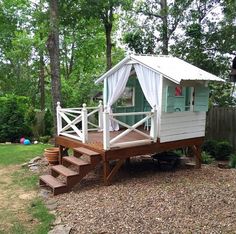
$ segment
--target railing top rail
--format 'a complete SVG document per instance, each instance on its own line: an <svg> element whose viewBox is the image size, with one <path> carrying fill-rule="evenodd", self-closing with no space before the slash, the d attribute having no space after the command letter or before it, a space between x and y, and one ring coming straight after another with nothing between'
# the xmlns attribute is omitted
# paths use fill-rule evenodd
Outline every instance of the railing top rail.
<svg viewBox="0 0 236 234"><path fill-rule="evenodd" d="M62 108L60 109L69 110L82 110L84 108L81 107L79 108Z"/></svg>
<svg viewBox="0 0 236 234"><path fill-rule="evenodd" d="M84 108L80 107L82 108L60 108L60 110L62 110L71 111L71 110L75 111L79 110L77 111L80 111ZM95 109L99 109L98 105L97 107L86 107L86 109L91 110Z"/></svg>
<svg viewBox="0 0 236 234"><path fill-rule="evenodd" d="M70 113L76 113L81 114L82 112L83 111L79 111L70 109L61 108L63 109L58 110L59 112Z"/></svg>
<svg viewBox="0 0 236 234"><path fill-rule="evenodd" d="M122 116L137 115L150 115L154 113L150 111L151 112L135 112L121 113L111 113L108 115L113 116Z"/></svg>
<svg viewBox="0 0 236 234"><path fill-rule="evenodd" d="M90 110L95 109L99 109L98 105L97 107L87 107L85 108L89 110L92 109Z"/></svg>

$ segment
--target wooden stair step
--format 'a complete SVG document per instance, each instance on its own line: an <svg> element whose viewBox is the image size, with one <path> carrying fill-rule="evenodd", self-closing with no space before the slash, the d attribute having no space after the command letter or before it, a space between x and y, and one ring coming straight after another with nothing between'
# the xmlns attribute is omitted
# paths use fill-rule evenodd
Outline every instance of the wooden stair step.
<svg viewBox="0 0 236 234"><path fill-rule="evenodd" d="M50 187L53 191L53 195L56 195L67 192L68 190L66 185L58 180L54 177L51 175L42 175L41 177L40 175L40 179L39 182L41 186L44 185L46 185Z"/></svg>
<svg viewBox="0 0 236 234"><path fill-rule="evenodd" d="M44 183L53 188L57 188L65 186L65 184L58 180L54 177L51 175L44 175L40 176L40 181L41 179Z"/></svg>
<svg viewBox="0 0 236 234"><path fill-rule="evenodd" d="M57 173L62 175L66 177L76 176L79 175L78 173L62 165L55 165L57 166L52 166L51 170L56 171Z"/></svg>
<svg viewBox="0 0 236 234"><path fill-rule="evenodd" d="M79 153L91 156L97 156L101 154L99 153L83 147L79 147L77 148L72 149L76 152L80 152Z"/></svg>
<svg viewBox="0 0 236 234"><path fill-rule="evenodd" d="M63 161L65 161L72 164L76 166L86 166L91 165L90 163L83 160L75 157L73 156L65 156L67 157L63 157Z"/></svg>

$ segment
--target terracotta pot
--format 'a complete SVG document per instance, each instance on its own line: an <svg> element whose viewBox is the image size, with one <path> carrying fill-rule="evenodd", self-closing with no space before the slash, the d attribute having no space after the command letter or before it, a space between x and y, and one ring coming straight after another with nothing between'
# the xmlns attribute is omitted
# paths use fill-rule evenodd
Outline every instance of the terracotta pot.
<svg viewBox="0 0 236 234"><path fill-rule="evenodd" d="M58 164L59 160L59 148L53 147L55 148L48 148L44 150L44 155L47 159L49 163L50 164L54 164L52 165Z"/></svg>

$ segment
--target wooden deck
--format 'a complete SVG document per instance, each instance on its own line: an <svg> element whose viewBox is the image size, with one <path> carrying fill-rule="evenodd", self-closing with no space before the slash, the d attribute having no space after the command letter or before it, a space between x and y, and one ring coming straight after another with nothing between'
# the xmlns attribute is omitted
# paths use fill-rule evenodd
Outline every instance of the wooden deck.
<svg viewBox="0 0 236 234"><path fill-rule="evenodd" d="M201 168L201 162L200 158L201 152L201 146L203 142L204 138L202 137L195 138L176 141L161 143L158 141L155 143L151 142L144 144L132 144L127 147L116 147L105 151L103 148L103 132L90 132L88 138L88 143L84 144L80 141L68 137L60 136L56 136L56 143L60 148L60 158L64 157L63 156L63 150L66 148L70 148L83 147L94 151L99 153L102 158L102 160L104 171L104 180L105 184L110 184L112 179L119 169L124 162L131 157L141 155L151 154L187 147L191 147L193 151L195 156L195 160L196 168ZM120 141L132 141L143 140L146 138L135 132L131 132ZM109 162L112 160L116 160L117 162L116 166L112 169ZM111 132L111 138L113 138L123 130L115 132Z"/></svg>
<svg viewBox="0 0 236 234"><path fill-rule="evenodd" d="M89 132L88 135L88 145L95 146L95 148L103 149L103 132ZM132 146L132 142L134 142L140 140L147 140L149 139L141 135L136 132L133 131L131 132L117 141L117 143L127 142L131 142L130 146ZM110 138L111 140L117 136L118 135L125 131L125 130L122 129L122 130L110 132ZM142 128L137 129L147 134L149 134L150 133ZM119 146L119 148L122 148L122 146ZM114 148L118 148L116 147L111 147Z"/></svg>

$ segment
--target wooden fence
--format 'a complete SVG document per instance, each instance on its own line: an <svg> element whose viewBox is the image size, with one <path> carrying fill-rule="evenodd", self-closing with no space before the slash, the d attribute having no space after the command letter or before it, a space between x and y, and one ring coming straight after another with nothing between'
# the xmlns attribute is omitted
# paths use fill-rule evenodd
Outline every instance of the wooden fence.
<svg viewBox="0 0 236 234"><path fill-rule="evenodd" d="M209 139L222 140L226 140L230 142L233 146L235 151L236 149L236 107L213 107L208 111L207 115L206 128L206 138Z"/></svg>

